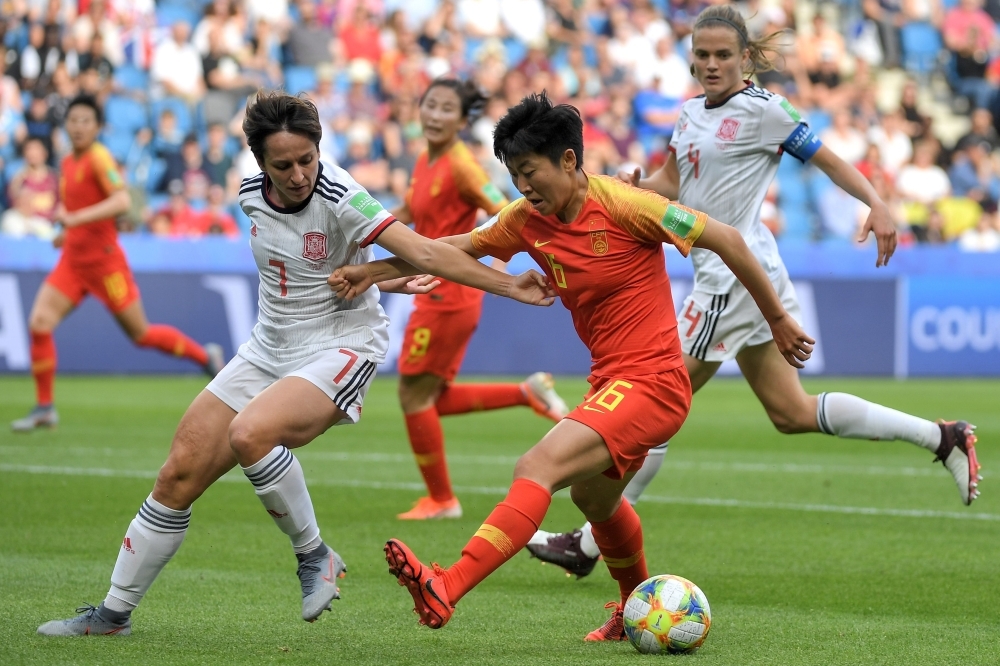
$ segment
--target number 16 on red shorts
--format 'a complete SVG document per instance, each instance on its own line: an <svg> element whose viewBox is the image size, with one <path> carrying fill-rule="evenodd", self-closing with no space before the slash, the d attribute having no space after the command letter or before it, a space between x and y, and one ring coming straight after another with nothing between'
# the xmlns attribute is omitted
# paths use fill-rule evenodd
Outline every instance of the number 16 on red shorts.
<svg viewBox="0 0 1000 666"><path fill-rule="evenodd" d="M603 474L613 479L622 479L626 473L637 471L641 466L649 450L671 439L684 423L690 409L692 392L687 370L682 366L663 373L605 378L592 376L588 378L591 388L584 401L566 417L588 426L600 434L610 452L614 464Z"/></svg>

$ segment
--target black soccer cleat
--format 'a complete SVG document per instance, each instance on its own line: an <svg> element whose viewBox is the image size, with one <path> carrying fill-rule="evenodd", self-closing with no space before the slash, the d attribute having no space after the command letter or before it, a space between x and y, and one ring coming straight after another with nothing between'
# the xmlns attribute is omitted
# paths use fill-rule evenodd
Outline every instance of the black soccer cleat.
<svg viewBox="0 0 1000 666"><path fill-rule="evenodd" d="M555 534L547 539L544 544L529 543L526 547L533 557L540 559L542 562L554 564L562 568L569 574L576 575L577 579L585 577L593 571L600 556L590 557L583 552L581 546L582 531L578 529L571 532Z"/></svg>

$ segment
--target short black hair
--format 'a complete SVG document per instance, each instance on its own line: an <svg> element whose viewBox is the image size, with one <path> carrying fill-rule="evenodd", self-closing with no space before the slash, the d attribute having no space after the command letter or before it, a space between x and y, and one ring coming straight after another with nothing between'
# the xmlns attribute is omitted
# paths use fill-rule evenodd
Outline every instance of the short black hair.
<svg viewBox="0 0 1000 666"><path fill-rule="evenodd" d="M576 158L576 170L583 169L583 122L579 112L575 107L565 104L554 105L544 91L540 94L534 93L522 99L520 103L508 109L508 113L499 120L494 131L494 153L499 160L507 164L515 157L531 153L547 156L553 164L558 165L566 149L572 149Z"/></svg>
<svg viewBox="0 0 1000 666"><path fill-rule="evenodd" d="M71 100L66 109L67 115L72 108L76 106L84 106L90 108L94 111L96 120L99 126L104 124L103 110L95 97L88 94L79 94Z"/></svg>
<svg viewBox="0 0 1000 666"><path fill-rule="evenodd" d="M458 79L446 77L440 77L432 81L419 100L419 104L422 104L428 93L435 87L443 87L453 90L459 98L461 107L461 117L474 122L481 114L488 99L472 81L462 81Z"/></svg>
<svg viewBox="0 0 1000 666"><path fill-rule="evenodd" d="M322 126L316 106L304 96L296 96L280 90L268 91L260 89L255 95L248 99L245 116L242 126L249 148L256 158L264 160L265 142L270 135L285 131L302 136L308 139L318 147L322 136Z"/></svg>

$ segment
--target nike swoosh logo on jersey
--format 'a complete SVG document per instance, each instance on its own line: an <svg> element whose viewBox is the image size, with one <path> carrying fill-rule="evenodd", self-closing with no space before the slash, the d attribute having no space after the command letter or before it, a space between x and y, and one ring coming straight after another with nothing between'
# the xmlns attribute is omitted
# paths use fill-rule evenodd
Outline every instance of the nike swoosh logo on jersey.
<svg viewBox="0 0 1000 666"><path fill-rule="evenodd" d="M533 243L535 248L539 248L550 243L552 241L549 241L541 242L537 240Z"/></svg>

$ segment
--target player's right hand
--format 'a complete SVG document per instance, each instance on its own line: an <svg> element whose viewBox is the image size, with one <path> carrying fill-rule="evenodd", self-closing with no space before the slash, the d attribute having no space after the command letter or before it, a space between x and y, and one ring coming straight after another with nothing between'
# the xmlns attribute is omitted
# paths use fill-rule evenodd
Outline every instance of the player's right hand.
<svg viewBox="0 0 1000 666"><path fill-rule="evenodd" d="M374 284L371 276L365 264L344 265L333 272L327 281L331 289L340 299L351 300L361 295Z"/></svg>
<svg viewBox="0 0 1000 666"><path fill-rule="evenodd" d="M549 306L553 304L557 295L545 276L534 270L529 270L514 278L508 297L526 304L542 306Z"/></svg>
<svg viewBox="0 0 1000 666"><path fill-rule="evenodd" d="M779 319L770 323L773 338L781 354L789 364L797 368L804 368L804 362L810 358L816 341L808 336L793 318L786 313Z"/></svg>
<svg viewBox="0 0 1000 666"><path fill-rule="evenodd" d="M630 184L636 187L639 187L639 183L641 176L641 170L639 167L635 167L631 173L620 169L617 173L617 178L623 182Z"/></svg>
<svg viewBox="0 0 1000 666"><path fill-rule="evenodd" d="M59 232L52 240L52 244L54 248L59 249L64 245L65 239L65 235L63 232Z"/></svg>

